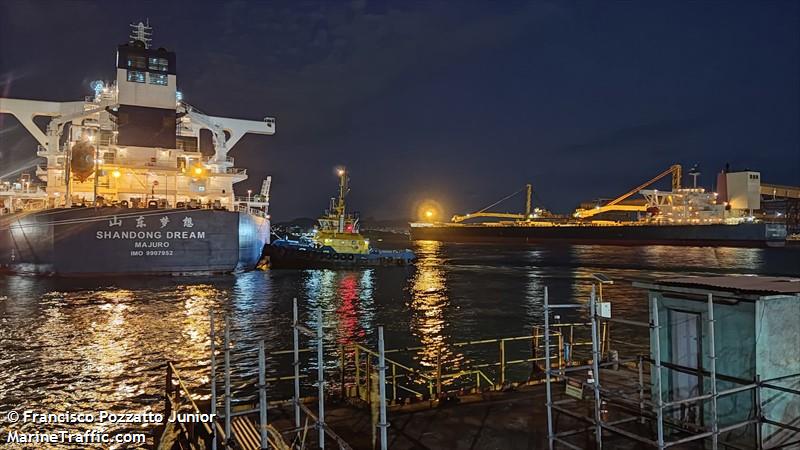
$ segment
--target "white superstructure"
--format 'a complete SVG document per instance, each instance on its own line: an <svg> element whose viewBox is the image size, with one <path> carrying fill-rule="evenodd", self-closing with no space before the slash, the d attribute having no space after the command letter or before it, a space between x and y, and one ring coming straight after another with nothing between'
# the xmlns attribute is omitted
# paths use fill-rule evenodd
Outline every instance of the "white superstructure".
<svg viewBox="0 0 800 450"><path fill-rule="evenodd" d="M39 143L37 154L47 162L36 170L36 175L45 185L44 190L36 188L21 189L11 184L0 186L0 210L14 211L24 207L60 207L78 204L177 207L188 205L232 210L244 206L255 208L265 214L268 206L268 192L235 199L233 185L247 179L246 169L236 168L229 152L246 133L269 135L275 134L275 119L269 117L259 120L244 120L204 114L181 100L175 67L175 52L150 48L150 30L147 24L134 24L130 43L118 46L115 82L92 82L93 94L82 101L61 102L0 98L0 113L13 114ZM201 153L200 134L203 129L211 131L213 147ZM38 115L52 118L44 132L33 122Z"/></svg>

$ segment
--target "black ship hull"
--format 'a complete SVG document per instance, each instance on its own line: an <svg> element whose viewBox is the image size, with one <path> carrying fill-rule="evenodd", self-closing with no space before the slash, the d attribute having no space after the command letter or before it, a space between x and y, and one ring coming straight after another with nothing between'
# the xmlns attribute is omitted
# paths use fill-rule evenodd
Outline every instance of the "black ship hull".
<svg viewBox="0 0 800 450"><path fill-rule="evenodd" d="M71 208L43 210L0 218L0 269L14 272L74 276L143 274L186 274L223 273L255 268L263 247L268 242L270 226L266 218L246 213L200 209Z"/></svg>
<svg viewBox="0 0 800 450"><path fill-rule="evenodd" d="M522 224L472 225L443 225L413 224L411 228L411 240L431 240L449 242L521 243L526 244L557 242L572 244L615 245L663 245L686 246L743 247L780 247L785 245L786 235L785 225L780 224L750 223L734 225L715 224L711 225L577 225L531 226Z"/></svg>
<svg viewBox="0 0 800 450"><path fill-rule="evenodd" d="M413 254L409 251L383 251L367 254L357 254L339 253L277 245L272 244L264 247L264 255L271 269L348 269L364 267L402 267L412 265L414 260Z"/></svg>

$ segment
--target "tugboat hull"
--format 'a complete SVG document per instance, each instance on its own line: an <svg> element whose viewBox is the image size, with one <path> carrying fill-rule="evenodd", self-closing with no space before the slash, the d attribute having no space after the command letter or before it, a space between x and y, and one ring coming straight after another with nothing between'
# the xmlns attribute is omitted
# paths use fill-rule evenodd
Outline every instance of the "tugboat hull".
<svg viewBox="0 0 800 450"><path fill-rule="evenodd" d="M366 254L355 254L339 253L302 247L295 247L275 245L267 245L264 249L264 255L271 269L343 269L363 267L400 267L413 265L414 257L411 251L388 251L384 250Z"/></svg>

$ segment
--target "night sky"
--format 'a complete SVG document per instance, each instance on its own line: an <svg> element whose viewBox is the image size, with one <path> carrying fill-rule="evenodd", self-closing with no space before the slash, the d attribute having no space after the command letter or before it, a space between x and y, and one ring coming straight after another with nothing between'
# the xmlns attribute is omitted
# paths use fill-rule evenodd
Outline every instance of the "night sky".
<svg viewBox="0 0 800 450"><path fill-rule="evenodd" d="M352 174L351 205L366 217L411 218L418 200L439 200L447 213L474 211L532 182L540 204L558 212L569 212L582 200L617 196L675 163L701 166L700 183L713 188L713 175L729 163L732 169L756 168L767 183L800 185L800 1L532 2L393 2L364 0L349 2L49 2L0 0L0 96L68 101L90 94L89 82L114 77L116 46L127 41L128 23L148 18L154 29L154 45L178 52L178 86L187 102L210 114L256 119L277 117L276 136L247 136L231 153L251 177L236 190L257 189L264 175L273 175L272 216L277 221L320 214L337 188L333 166L347 164ZM0 174L35 155L35 143L11 116L0 116ZM523 210L521 198L501 210Z"/></svg>

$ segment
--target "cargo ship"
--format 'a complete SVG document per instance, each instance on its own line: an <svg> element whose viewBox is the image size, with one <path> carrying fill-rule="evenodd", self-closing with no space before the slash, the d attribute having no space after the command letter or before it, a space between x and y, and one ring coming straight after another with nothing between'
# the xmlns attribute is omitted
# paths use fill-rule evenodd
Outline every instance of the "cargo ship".
<svg viewBox="0 0 800 450"><path fill-rule="evenodd" d="M694 184L690 189L681 187L681 165L674 165L649 181L610 201L587 208L578 209L572 216L557 216L538 208L531 209L531 185L527 185L526 209L524 213L503 213L487 212L494 204L473 213L455 216L447 223L423 221L410 224L411 240L431 240L449 242L470 242L535 244L552 242L572 244L712 246L747 247L782 247L786 244L787 233L785 223L769 223L753 214L759 210L761 192L760 173L755 171L721 172L717 179L717 193L697 186L698 171L693 170ZM671 174L673 189L664 191L644 188ZM644 197L643 201L627 201L637 192ZM486 219L497 219L490 222L474 222ZM427 211L427 217L434 216L433 211ZM620 215L636 218L619 219Z"/></svg>
<svg viewBox="0 0 800 450"><path fill-rule="evenodd" d="M269 204L269 177L263 181L261 193L236 198L233 186L247 179L247 170L236 167L228 154L245 134L274 135L275 119L246 120L208 115L185 102L177 88L176 54L163 48L152 48L152 27L141 22L132 26L129 42L117 47L115 82L92 81L93 94L80 101L62 102L0 98L0 113L11 113L38 142L37 156L46 159L46 165L15 180L0 183L0 270L41 274L74 275L173 274L223 273L254 268L270 235ZM40 129L33 120L42 115L50 119L45 129ZM203 146L202 129L211 137L209 145Z"/></svg>
<svg viewBox="0 0 800 450"><path fill-rule="evenodd" d="M329 209L317 220L318 224L310 234L296 239L283 238L275 240L264 248L264 258L270 268L275 269L332 269L383 266L408 266L413 264L416 255L410 250L383 250L372 247L369 241L360 232L359 215L347 213L345 198L349 192L349 173L343 166L336 169L339 180L338 197L331 198Z"/></svg>

